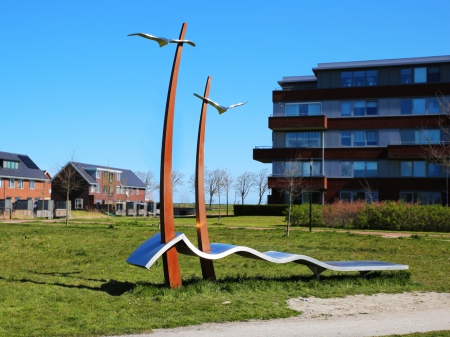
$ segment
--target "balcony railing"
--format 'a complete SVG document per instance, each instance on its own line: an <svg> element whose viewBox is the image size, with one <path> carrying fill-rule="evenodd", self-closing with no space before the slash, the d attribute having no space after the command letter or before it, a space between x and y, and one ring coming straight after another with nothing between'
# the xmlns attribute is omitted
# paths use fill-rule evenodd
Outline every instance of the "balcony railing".
<svg viewBox="0 0 450 337"><path fill-rule="evenodd" d="M283 112L284 113L278 113L272 114L268 117L305 117L318 116L322 116L324 115L323 112L315 113L306 114L302 113L294 115L287 115Z"/></svg>

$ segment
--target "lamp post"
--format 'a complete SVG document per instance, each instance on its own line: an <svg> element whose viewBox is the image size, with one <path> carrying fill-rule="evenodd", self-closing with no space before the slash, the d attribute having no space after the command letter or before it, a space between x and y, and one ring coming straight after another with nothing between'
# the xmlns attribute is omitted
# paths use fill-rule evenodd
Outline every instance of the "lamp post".
<svg viewBox="0 0 450 337"><path fill-rule="evenodd" d="M309 198L310 210L310 217L309 230L311 233L312 229L312 173L313 161L311 157L310 162L310 194Z"/></svg>

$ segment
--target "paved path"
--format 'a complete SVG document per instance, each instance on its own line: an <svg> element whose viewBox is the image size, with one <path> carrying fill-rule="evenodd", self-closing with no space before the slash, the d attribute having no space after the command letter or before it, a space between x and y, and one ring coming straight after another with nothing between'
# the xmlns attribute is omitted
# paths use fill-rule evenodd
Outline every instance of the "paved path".
<svg viewBox="0 0 450 337"><path fill-rule="evenodd" d="M450 308L432 309L405 312L399 312L393 313L387 312L363 315L332 317L328 318L324 317L304 319L300 317L263 321L255 321L215 324L209 324L171 329L156 329L152 334L129 335L126 337L166 337L170 336L197 337L224 337L237 336L256 337L281 336L285 337L302 336L314 337L319 336L340 336L344 337L383 336L397 334L406 334L416 332L421 332L445 330L450 330Z"/></svg>

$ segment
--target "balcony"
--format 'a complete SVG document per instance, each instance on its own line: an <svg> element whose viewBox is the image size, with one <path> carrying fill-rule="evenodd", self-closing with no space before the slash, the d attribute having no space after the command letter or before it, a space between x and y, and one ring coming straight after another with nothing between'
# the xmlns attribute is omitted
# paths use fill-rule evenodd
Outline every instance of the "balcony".
<svg viewBox="0 0 450 337"><path fill-rule="evenodd" d="M286 179L281 176L272 176L274 175L268 177L268 187L277 189L281 188L286 187L288 182L287 183ZM326 190L327 188L327 177L323 176L313 176L312 179L312 189L315 190ZM311 177L307 176L301 179L300 184L305 188L309 189L310 187L310 178Z"/></svg>
<svg viewBox="0 0 450 337"><path fill-rule="evenodd" d="M418 158L422 159L427 157L427 145L414 144L410 145L400 144L390 144L387 148L387 155L389 159L414 159Z"/></svg>
<svg viewBox="0 0 450 337"><path fill-rule="evenodd" d="M269 129L274 131L289 130L327 130L328 119L325 115L295 116L288 116L280 115L278 116L277 115L269 117Z"/></svg>
<svg viewBox="0 0 450 337"><path fill-rule="evenodd" d="M273 161L280 160L292 159L300 157L303 158L322 158L322 148L284 148L262 147L255 147L253 150L253 160L255 160L264 163L272 163Z"/></svg>

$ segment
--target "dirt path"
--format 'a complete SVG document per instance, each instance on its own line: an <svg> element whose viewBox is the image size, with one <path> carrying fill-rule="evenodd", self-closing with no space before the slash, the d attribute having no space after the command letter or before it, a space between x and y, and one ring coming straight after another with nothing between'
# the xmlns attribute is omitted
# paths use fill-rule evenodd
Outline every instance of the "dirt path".
<svg viewBox="0 0 450 337"><path fill-rule="evenodd" d="M243 336L250 337L281 336L285 337L298 336L344 336L349 337L372 336L386 336L386 335L445 330L450 330L450 293L421 292L398 294L378 294L371 296L362 295L348 296L344 298L318 299L314 297L289 299L288 304L293 310L303 311L301 315L292 318L262 321L256 320L241 322L204 324L196 326L183 327L174 329L156 329L152 334L130 335L126 337L163 337L172 336L195 337L216 337Z"/></svg>

